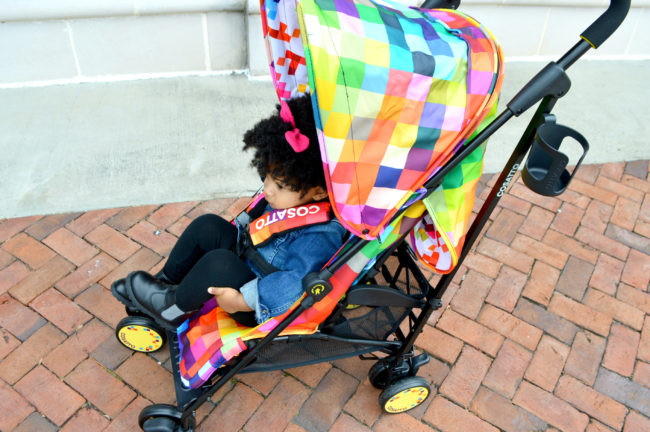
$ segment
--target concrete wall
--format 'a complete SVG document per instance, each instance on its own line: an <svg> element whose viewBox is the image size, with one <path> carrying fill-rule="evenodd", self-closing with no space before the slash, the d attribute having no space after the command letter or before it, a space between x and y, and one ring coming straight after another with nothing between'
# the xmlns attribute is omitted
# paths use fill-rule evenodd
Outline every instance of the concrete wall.
<svg viewBox="0 0 650 432"><path fill-rule="evenodd" d="M0 83L24 83L43 84L64 83L119 76L134 78L139 76L241 70L248 69L246 0L197 0L193 1L107 0L86 1L82 0L0 0Z"/></svg>
<svg viewBox="0 0 650 432"><path fill-rule="evenodd" d="M89 1L75 0L0 0L0 209L0 218L131 205L205 199L243 194L255 189L259 181L247 167L249 156L240 151L241 133L270 112L276 100L268 75L256 0L137 0ZM558 121L581 130L593 144L587 162L648 158L647 100L650 96L645 78L650 75L650 25L649 0L635 1L627 20L613 37L570 71L574 88L557 106ZM507 100L549 59L554 59L577 41L579 33L606 8L606 2L586 0L558 0L542 2L530 0L465 0L461 10L480 19L501 41L507 56L503 100ZM495 171L503 164L503 147L511 148L526 122L518 118L493 137L488 154L487 170Z"/></svg>
<svg viewBox="0 0 650 432"><path fill-rule="evenodd" d="M28 85L49 85L113 79L132 79L151 76L168 76L239 71L249 71L253 75L267 75L266 57L262 41L258 0L0 0L0 88ZM509 59L533 59L559 55L604 10L608 2L600 0L464 0L461 10L480 19L500 40ZM650 56L650 23L649 0L636 0L624 25L606 44L588 56L598 58L633 59ZM419 0L401 0L408 4L416 4Z"/></svg>

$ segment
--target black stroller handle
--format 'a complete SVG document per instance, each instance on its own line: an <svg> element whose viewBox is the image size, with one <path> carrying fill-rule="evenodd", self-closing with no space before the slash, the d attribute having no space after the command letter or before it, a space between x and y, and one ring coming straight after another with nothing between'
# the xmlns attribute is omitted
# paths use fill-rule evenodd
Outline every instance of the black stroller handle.
<svg viewBox="0 0 650 432"><path fill-rule="evenodd" d="M631 0L610 0L610 4L607 10L582 33L581 37L589 43L593 48L597 48L618 28L625 18L630 8Z"/></svg>
<svg viewBox="0 0 650 432"><path fill-rule="evenodd" d="M426 0L422 3L421 7L425 9L435 9L437 8L456 9L459 7L461 0Z"/></svg>

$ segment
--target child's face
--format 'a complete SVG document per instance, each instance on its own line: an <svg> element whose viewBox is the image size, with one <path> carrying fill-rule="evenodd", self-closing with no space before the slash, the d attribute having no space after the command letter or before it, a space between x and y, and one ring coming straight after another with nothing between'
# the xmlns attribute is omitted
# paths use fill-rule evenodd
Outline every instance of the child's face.
<svg viewBox="0 0 650 432"><path fill-rule="evenodd" d="M281 181L274 179L271 175L267 175L264 181L264 191L266 200L273 209L284 209L299 206L310 202L322 200L327 197L327 193L320 187L312 187L308 192L303 195L301 191L294 191L289 188Z"/></svg>

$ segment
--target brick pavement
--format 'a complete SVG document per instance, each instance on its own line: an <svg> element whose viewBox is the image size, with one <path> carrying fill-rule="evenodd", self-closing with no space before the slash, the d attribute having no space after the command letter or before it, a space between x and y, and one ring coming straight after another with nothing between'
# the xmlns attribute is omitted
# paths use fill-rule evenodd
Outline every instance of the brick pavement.
<svg viewBox="0 0 650 432"><path fill-rule="evenodd" d="M378 391L365 378L371 363L356 358L289 370L238 376L197 412L201 431L444 431L650 431L650 181L648 161L583 166L566 193L554 199L532 194L518 180L505 197L444 298L444 308L436 312L416 344L433 357L421 373L433 383L435 392L424 405L407 414L383 415L377 404ZM247 202L244 198L102 210L80 213L0 220L0 431L137 431L137 415L145 405L175 401L167 349L149 356L128 351L115 340L113 328L124 315L123 307L109 293L110 282L136 269L159 270L175 240L191 220L207 211L231 216Z"/></svg>

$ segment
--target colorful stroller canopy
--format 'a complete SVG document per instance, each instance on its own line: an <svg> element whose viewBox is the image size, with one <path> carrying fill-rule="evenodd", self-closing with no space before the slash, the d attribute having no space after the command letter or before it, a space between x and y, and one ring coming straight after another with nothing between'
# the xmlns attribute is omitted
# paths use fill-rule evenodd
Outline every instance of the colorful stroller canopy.
<svg viewBox="0 0 650 432"><path fill-rule="evenodd" d="M273 80L280 100L311 91L323 161L331 203L340 221L355 235L369 239L378 236L398 210L439 168L445 164L480 123L494 103L493 95L498 94L502 78L500 49L488 32L474 20L457 11L417 9L386 0L302 0L296 4L296 0L261 0L262 18Z"/></svg>

